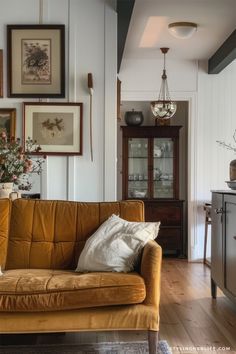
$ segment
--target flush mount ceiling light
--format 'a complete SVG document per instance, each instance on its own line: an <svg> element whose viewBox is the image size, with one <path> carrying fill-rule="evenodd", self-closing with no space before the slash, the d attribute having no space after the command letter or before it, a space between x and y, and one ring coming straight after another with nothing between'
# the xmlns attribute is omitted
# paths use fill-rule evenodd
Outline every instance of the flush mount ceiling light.
<svg viewBox="0 0 236 354"><path fill-rule="evenodd" d="M192 35L196 32L197 28L197 24L196 23L188 22L176 22L168 25L168 28L171 34L175 37L181 39L186 39L192 37Z"/></svg>
<svg viewBox="0 0 236 354"><path fill-rule="evenodd" d="M158 119L169 119L175 114L177 107L177 106L176 102L171 101L168 87L166 70L165 67L165 56L169 49L170 48L160 48L161 51L164 55L164 65L160 90L158 100L156 101L151 102L151 109L153 114L156 118L156 124L158 124Z"/></svg>

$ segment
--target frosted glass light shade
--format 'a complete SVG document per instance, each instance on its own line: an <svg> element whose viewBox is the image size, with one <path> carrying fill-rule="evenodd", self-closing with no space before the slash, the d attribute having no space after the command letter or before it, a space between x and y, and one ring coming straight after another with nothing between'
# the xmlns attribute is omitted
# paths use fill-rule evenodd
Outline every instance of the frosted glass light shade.
<svg viewBox="0 0 236 354"><path fill-rule="evenodd" d="M176 22L168 25L168 28L171 34L175 37L181 39L186 39L192 37L193 35L197 30L197 24L190 22Z"/></svg>
<svg viewBox="0 0 236 354"><path fill-rule="evenodd" d="M175 114L177 107L177 106L176 102L171 101L167 101L159 100L157 101L155 101L151 102L151 109L154 116L163 119L169 119Z"/></svg>

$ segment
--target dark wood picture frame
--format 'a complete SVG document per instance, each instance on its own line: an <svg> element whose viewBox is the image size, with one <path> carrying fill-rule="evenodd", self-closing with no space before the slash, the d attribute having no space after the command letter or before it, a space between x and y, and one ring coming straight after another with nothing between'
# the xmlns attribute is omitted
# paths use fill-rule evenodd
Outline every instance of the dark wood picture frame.
<svg viewBox="0 0 236 354"><path fill-rule="evenodd" d="M4 50L0 49L0 98L3 98L3 51Z"/></svg>
<svg viewBox="0 0 236 354"><path fill-rule="evenodd" d="M16 109L14 108L0 108L0 134L3 130L7 132L6 133L8 138L15 137L16 131Z"/></svg>
<svg viewBox="0 0 236 354"><path fill-rule="evenodd" d="M7 25L7 67L8 97L35 98L61 98L65 97L65 25Z"/></svg>
<svg viewBox="0 0 236 354"><path fill-rule="evenodd" d="M29 138L36 141L41 147L40 155L82 155L82 144L83 110L83 103L49 102L51 103L41 102L23 102L23 139L24 143Z"/></svg>

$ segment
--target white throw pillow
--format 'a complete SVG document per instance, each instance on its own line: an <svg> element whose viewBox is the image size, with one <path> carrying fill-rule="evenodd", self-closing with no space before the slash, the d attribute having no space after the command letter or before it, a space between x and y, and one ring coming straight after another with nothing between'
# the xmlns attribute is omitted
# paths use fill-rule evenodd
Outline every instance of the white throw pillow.
<svg viewBox="0 0 236 354"><path fill-rule="evenodd" d="M87 240L79 258L78 264L76 270L78 272L104 271L123 272L129 272L133 270L141 250L148 241L156 238L159 230L160 222L129 222L113 214L109 219L105 221L91 237Z"/></svg>

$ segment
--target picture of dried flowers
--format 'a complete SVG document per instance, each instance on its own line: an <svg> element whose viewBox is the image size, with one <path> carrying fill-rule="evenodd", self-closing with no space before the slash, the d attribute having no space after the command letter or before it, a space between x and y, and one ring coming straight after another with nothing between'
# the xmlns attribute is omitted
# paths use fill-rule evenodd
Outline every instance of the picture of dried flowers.
<svg viewBox="0 0 236 354"><path fill-rule="evenodd" d="M24 120L23 124L24 128L24 133L23 138L25 142L28 137L40 145L41 149L40 153L46 155L82 155L82 139L83 135L82 133L83 103L43 102L23 102L24 114Z"/></svg>
<svg viewBox="0 0 236 354"><path fill-rule="evenodd" d="M56 112L58 113L42 112L33 112L33 134L32 139L37 141L41 145L73 145L73 113L62 113Z"/></svg>
<svg viewBox="0 0 236 354"><path fill-rule="evenodd" d="M31 25L13 24L15 25L7 25L7 93L8 97L29 97L34 98L65 97L65 25L60 25L56 24L44 25L39 24Z"/></svg>
<svg viewBox="0 0 236 354"><path fill-rule="evenodd" d="M22 64L23 62L22 71L22 84L51 84L51 43L50 39L43 39L45 40L38 39L34 40L30 39L22 39Z"/></svg>

